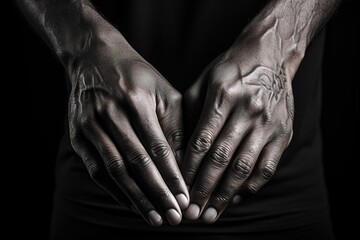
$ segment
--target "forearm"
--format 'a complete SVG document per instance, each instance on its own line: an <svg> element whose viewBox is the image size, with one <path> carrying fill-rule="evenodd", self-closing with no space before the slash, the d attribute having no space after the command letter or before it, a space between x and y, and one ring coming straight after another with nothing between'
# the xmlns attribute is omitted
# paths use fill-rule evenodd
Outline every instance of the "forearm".
<svg viewBox="0 0 360 240"><path fill-rule="evenodd" d="M81 56L93 42L95 38L104 37L111 39L109 36L116 34L118 40L123 38L120 33L97 12L88 0L18 0L17 3L20 8L27 19L53 50L64 64L68 64L68 60L77 56ZM123 44L127 43L124 39Z"/></svg>
<svg viewBox="0 0 360 240"><path fill-rule="evenodd" d="M263 48L261 59L263 59L270 68L275 69L281 68L286 71L289 76L293 77L305 53L307 47L314 36L326 22L332 14L340 1L338 0L273 0L251 21L241 34L234 44L233 48L241 48L243 41L247 44L252 41L260 42L260 48Z"/></svg>

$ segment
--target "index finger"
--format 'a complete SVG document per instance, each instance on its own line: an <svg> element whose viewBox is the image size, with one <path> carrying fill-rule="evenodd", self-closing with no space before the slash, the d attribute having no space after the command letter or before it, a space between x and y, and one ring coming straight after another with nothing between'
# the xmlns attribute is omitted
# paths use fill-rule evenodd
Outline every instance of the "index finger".
<svg viewBox="0 0 360 240"><path fill-rule="evenodd" d="M186 185L179 168L173 151L167 139L164 134L162 127L160 125L158 116L156 114L155 110L147 106L140 106L143 104L136 104L135 117L138 124L135 125L139 138L157 168L163 179L175 197L181 209L185 209L187 207L189 200L189 194ZM165 128L168 134L182 134L182 125L179 124L177 119L173 119L171 123L166 123L168 124ZM181 143L182 139L172 139L171 144L175 147L181 147ZM163 124L165 124L163 118L162 120ZM178 135L174 137L180 137Z"/></svg>
<svg viewBox="0 0 360 240"><path fill-rule="evenodd" d="M203 159L211 147L222 128L229 114L230 106L222 101L221 97L216 97L208 93L206 97L204 108L196 128L192 136L191 137L186 150L184 161L181 166L182 173L185 181L188 186L192 186L195 177Z"/></svg>

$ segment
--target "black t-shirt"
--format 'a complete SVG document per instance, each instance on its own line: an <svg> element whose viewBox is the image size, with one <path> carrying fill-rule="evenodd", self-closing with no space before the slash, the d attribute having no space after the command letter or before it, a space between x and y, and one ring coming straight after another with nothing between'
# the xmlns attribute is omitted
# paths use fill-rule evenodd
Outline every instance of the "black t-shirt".
<svg viewBox="0 0 360 240"><path fill-rule="evenodd" d="M70 145L67 125L60 145L56 169L56 201L61 201L70 215L85 221L117 228L153 231L183 232L266 232L315 226L328 222L328 208L322 166L322 145L320 124L321 102L321 71L324 34L320 33L307 49L306 55L293 81L295 104L294 135L291 143L284 154L273 179L253 197L239 205L229 207L214 225L210 227L199 222L191 223L186 221L177 227L166 226L158 228L149 227L140 217L118 204L90 179L81 159L75 154ZM93 1L101 13L118 28L132 46L148 61L181 93L193 83L206 65L228 48L246 25L265 4L265 0L250 0L246 1L230 0L199 0L193 1L171 0L156 0L102 1Z"/></svg>

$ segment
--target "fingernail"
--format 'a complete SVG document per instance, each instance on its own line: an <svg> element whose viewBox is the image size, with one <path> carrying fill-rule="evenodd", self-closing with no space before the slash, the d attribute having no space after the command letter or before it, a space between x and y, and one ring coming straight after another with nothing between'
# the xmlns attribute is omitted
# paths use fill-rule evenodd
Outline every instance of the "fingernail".
<svg viewBox="0 0 360 240"><path fill-rule="evenodd" d="M239 204L241 202L241 198L240 195L235 195L232 200L232 204Z"/></svg>
<svg viewBox="0 0 360 240"><path fill-rule="evenodd" d="M166 212L166 216L168 220L168 222L172 225L176 225L180 223L181 221L181 215L174 209L170 209Z"/></svg>
<svg viewBox="0 0 360 240"><path fill-rule="evenodd" d="M215 222L217 215L218 214L216 209L212 207L210 207L203 213L202 218L205 223L211 223Z"/></svg>
<svg viewBox="0 0 360 240"><path fill-rule="evenodd" d="M148 213L148 218L152 226L157 227L157 226L161 226L163 222L162 217L156 212L158 211L152 210Z"/></svg>
<svg viewBox="0 0 360 240"><path fill-rule="evenodd" d="M175 196L177 197L175 197L181 209L183 210L187 208L189 204L189 201L187 197L182 193L177 195Z"/></svg>
<svg viewBox="0 0 360 240"><path fill-rule="evenodd" d="M196 204L193 203L189 205L189 207L185 210L184 214L186 218L190 220L194 220L198 219L200 212L200 207Z"/></svg>

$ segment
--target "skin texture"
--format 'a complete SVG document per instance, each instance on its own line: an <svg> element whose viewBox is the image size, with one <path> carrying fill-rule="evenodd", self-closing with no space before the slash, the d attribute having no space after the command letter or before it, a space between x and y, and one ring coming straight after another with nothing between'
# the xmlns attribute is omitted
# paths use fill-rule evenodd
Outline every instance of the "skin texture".
<svg viewBox="0 0 360 240"><path fill-rule="evenodd" d="M200 217L207 223L214 223L231 201L238 202L262 188L273 176L281 156L291 139L294 110L291 82L304 55L307 46L317 30L322 26L335 8L337 0L272 0L244 30L232 46L212 62L208 66L185 94L184 99L187 116L185 120L192 130L184 160L183 153L185 148L181 94L171 86L157 70L134 50L117 30L97 13L88 0L18 0L18 4L24 15L49 45L64 66L72 86L69 101L69 126L72 146L84 162L92 179L120 203L128 206L143 216L144 220L153 226L160 226L165 218L172 225L180 224L183 209L187 218L194 220ZM195 112L201 112L201 116L193 117Z"/></svg>
<svg viewBox="0 0 360 240"><path fill-rule="evenodd" d="M172 225L179 224L182 218L182 210L188 206L189 194L178 166L183 154L184 143L183 138L182 95L165 80L163 76L134 50L117 30L102 18L87 1L54 1L50 4L45 1L27 1L27 5L19 0L19 4L30 20L54 50L67 71L72 86L70 95L68 112L71 143L75 151L83 160L92 179L120 203L125 204L142 215L145 220L153 226L160 226L165 218Z"/></svg>
<svg viewBox="0 0 360 240"><path fill-rule="evenodd" d="M211 223L215 222L228 205L232 202L237 204L258 191L269 181L274 174L283 152L291 141L294 112L294 102L291 83L298 67L305 53L306 48L316 31L325 21L336 5L336 1L271 1L244 30L232 46L211 63L203 72L199 78L185 94L185 108L192 112L202 112L189 142L181 169L185 180L190 189L190 195L191 203L185 213L185 217L191 220L195 220L202 216L202 220L206 223ZM193 121L193 115L188 114L187 124L191 125Z"/></svg>
<svg viewBox="0 0 360 240"><path fill-rule="evenodd" d="M187 184L191 186L190 198L192 203L184 216L195 220L207 205L208 209L203 215L205 222L213 222L229 203L234 196L242 189L253 194L260 189L274 174L281 156L291 139L294 110L293 97L290 79L285 74L284 68L280 66L274 69L260 64L255 64L250 70L243 73L240 59L224 54L205 71L199 80L200 84L195 84L185 96L187 107L195 106L199 99L195 96L201 96L197 92L206 89L206 95L203 109L200 119L190 140L182 167L184 177ZM210 213L215 216L209 217Z"/></svg>
<svg viewBox="0 0 360 240"><path fill-rule="evenodd" d="M176 161L180 158L183 145L182 139L183 135L181 105L181 96L152 66L139 56L120 58L115 46L107 46L106 42L99 42L90 48L88 54L69 73L73 81L72 89L69 100L69 118L71 142L78 155L82 157L92 178L101 186L115 197L120 189L131 201L133 206L153 225L160 225L161 221L159 213L166 215L170 224L178 224L181 220L181 208L187 207L187 202L177 202L175 197L188 199L188 193ZM108 174L116 185L110 184L112 180L106 181ZM149 216L150 212L158 221Z"/></svg>

